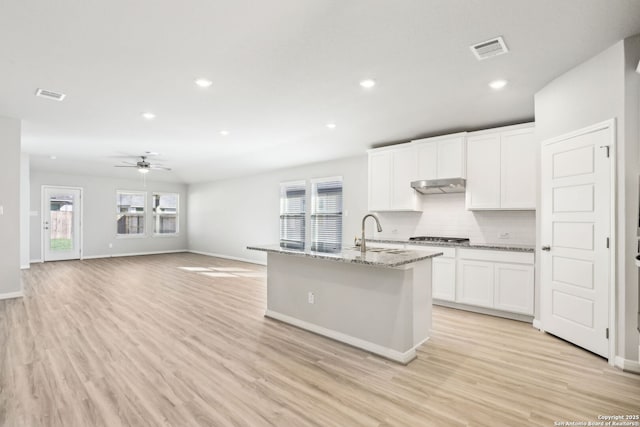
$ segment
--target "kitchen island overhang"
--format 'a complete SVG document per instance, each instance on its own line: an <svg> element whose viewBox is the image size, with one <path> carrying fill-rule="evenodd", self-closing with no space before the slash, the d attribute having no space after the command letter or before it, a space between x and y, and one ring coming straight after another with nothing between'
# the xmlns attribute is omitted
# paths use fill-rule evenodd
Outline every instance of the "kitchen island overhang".
<svg viewBox="0 0 640 427"><path fill-rule="evenodd" d="M431 327L431 259L443 253L403 250L386 250L374 248L362 255L358 249L346 249L339 253L327 253L286 249L276 245L249 246L248 249L267 252L267 305L266 316L348 344L400 363L407 364L416 357L416 349L429 338Z"/></svg>

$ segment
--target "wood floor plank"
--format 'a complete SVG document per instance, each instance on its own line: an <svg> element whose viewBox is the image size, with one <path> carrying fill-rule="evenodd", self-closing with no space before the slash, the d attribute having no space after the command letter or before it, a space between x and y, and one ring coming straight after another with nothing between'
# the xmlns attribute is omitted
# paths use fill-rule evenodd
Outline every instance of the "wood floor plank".
<svg viewBox="0 0 640 427"><path fill-rule="evenodd" d="M529 324L434 306L434 331L431 339L418 350L418 358L408 366L399 365L346 345L264 317L266 302L265 267L187 253L37 264L22 273L26 296L22 299L0 301L0 427L103 426L475 426L553 425L555 421L596 421L598 415L640 414L640 377L609 367L605 360L554 337L536 331ZM230 277L211 277L179 267L219 268Z"/></svg>

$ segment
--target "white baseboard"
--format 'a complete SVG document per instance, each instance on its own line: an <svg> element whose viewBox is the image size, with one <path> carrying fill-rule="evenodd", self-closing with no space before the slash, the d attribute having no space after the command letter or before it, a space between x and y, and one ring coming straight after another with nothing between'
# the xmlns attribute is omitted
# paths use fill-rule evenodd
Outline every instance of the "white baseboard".
<svg viewBox="0 0 640 427"><path fill-rule="evenodd" d="M24 270L24 269L28 269L30 268L30 264L25 264L27 265L21 265L20 268Z"/></svg>
<svg viewBox="0 0 640 427"><path fill-rule="evenodd" d="M6 293L0 294L0 300L18 298L20 298L24 296L22 289L21 291Z"/></svg>
<svg viewBox="0 0 640 427"><path fill-rule="evenodd" d="M178 250L156 251L145 252L129 253L106 254L102 255L96 255L84 256L80 259L84 260L105 258L122 257L140 256L164 254L190 252L186 249L180 249Z"/></svg>
<svg viewBox="0 0 640 427"><path fill-rule="evenodd" d="M533 316L524 314L514 313L493 309L476 306L437 299L433 299L433 304L447 307L462 310L499 317L530 323L533 321Z"/></svg>
<svg viewBox="0 0 640 427"><path fill-rule="evenodd" d="M238 257L221 254L205 252L201 251L193 250L188 250L188 252L202 255L220 258L238 261L249 263L266 266L267 264L266 262L255 260Z"/></svg>
<svg viewBox="0 0 640 427"><path fill-rule="evenodd" d="M402 364L407 364L416 358L416 349L427 341L428 337L405 352L395 350L333 330L328 329L317 325L270 310L266 310L265 316L309 331L364 350Z"/></svg>
<svg viewBox="0 0 640 427"><path fill-rule="evenodd" d="M30 263L41 263L44 261L41 259L34 259L30 260Z"/></svg>
<svg viewBox="0 0 640 427"><path fill-rule="evenodd" d="M636 374L640 374L640 362L636 361L625 359L619 356L615 356L614 365L619 368L626 372L630 372Z"/></svg>
<svg viewBox="0 0 640 427"><path fill-rule="evenodd" d="M532 326L537 329L543 332L544 332L543 328L542 327L541 321L538 319L534 318L533 321Z"/></svg>

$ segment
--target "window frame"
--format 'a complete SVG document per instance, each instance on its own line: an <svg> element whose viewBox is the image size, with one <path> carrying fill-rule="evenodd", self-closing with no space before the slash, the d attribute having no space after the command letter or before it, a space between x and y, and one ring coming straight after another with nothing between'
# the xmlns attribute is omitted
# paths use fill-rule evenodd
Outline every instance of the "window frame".
<svg viewBox="0 0 640 427"><path fill-rule="evenodd" d="M153 230L151 235L155 238L156 237L162 238L173 237L179 236L180 232L180 226L179 222L180 216L180 193L176 192L156 191L151 191L151 218ZM156 233L156 221L155 219L156 215L161 215L155 213L154 198L157 195L161 196L164 195L175 195L177 199L177 203L175 216L176 220L176 231L173 233Z"/></svg>
<svg viewBox="0 0 640 427"><path fill-rule="evenodd" d="M147 207L148 203L147 198L147 191L135 190L125 190L117 189L116 194L115 200L116 204L115 208L116 214L116 225L115 223L116 231L116 238L121 239L126 239L147 238ZM123 214L119 210L119 194L124 194L143 195L144 204L143 208L143 212L138 215L135 215L143 218L143 233L131 233L122 234L118 232L118 225L119 215Z"/></svg>

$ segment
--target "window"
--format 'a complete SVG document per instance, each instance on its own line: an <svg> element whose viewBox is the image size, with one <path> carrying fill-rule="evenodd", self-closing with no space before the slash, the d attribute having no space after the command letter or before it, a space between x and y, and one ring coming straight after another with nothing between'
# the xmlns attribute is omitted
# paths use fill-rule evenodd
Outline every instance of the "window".
<svg viewBox="0 0 640 427"><path fill-rule="evenodd" d="M333 177L331 178L325 178L312 181L312 198L311 229L312 239L311 250L323 252L341 252L342 244L342 177Z"/></svg>
<svg viewBox="0 0 640 427"><path fill-rule="evenodd" d="M179 194L171 193L154 193L152 199L153 214L154 230L154 234L159 235L169 235L178 233L178 226Z"/></svg>
<svg viewBox="0 0 640 427"><path fill-rule="evenodd" d="M306 181L295 181L297 182L280 183L280 246L284 248L299 249L304 249L305 245L305 226L306 204Z"/></svg>
<svg viewBox="0 0 640 427"><path fill-rule="evenodd" d="M146 192L124 191L117 191L117 235L122 236L140 236L144 235L145 231Z"/></svg>

